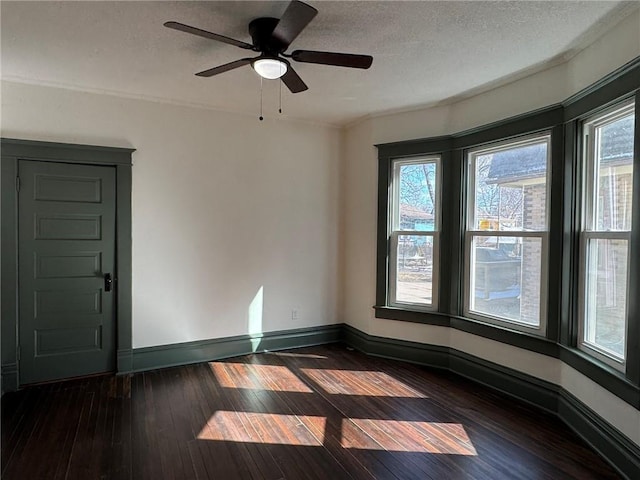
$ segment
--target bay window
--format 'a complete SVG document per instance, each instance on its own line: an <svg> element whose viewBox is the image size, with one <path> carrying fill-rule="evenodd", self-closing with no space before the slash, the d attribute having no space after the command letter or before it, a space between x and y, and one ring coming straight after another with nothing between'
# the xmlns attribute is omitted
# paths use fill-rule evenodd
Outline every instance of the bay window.
<svg viewBox="0 0 640 480"><path fill-rule="evenodd" d="M635 61L562 103L452 135L378 144L378 189L375 317L379 318L443 326L559 359L636 408L640 403L640 207L640 170L637 152L640 147L640 128L634 114L640 106L640 60Z"/></svg>

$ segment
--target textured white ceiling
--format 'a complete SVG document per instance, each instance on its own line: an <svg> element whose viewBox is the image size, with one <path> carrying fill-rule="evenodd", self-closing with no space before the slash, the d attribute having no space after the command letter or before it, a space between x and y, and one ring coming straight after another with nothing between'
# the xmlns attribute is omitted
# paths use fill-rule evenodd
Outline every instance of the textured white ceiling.
<svg viewBox="0 0 640 480"><path fill-rule="evenodd" d="M320 12L290 48L370 54L375 58L369 71L298 63L294 66L310 90L293 95L283 88L283 108L288 117L323 123L345 124L366 115L438 103L565 59L579 51L638 6L638 2L594 1L395 2L345 1L308 1ZM289 2L132 2L0 2L1 25L1 75L5 79L209 107L221 110L258 114L260 79L248 66L207 79L194 76L196 72L246 56L245 50L162 27L165 21L173 20L249 42L247 26L252 19L263 16L280 17ZM280 82L264 81L264 115L276 115Z"/></svg>

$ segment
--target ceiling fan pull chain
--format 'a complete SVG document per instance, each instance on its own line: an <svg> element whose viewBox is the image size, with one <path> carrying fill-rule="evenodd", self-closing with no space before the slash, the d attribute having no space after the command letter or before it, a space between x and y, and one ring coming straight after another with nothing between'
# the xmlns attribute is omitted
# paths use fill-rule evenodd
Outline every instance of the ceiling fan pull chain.
<svg viewBox="0 0 640 480"><path fill-rule="evenodd" d="M260 113L259 120L262 121L263 121L264 117L263 116L263 79L264 78L260 77Z"/></svg>
<svg viewBox="0 0 640 480"><path fill-rule="evenodd" d="M282 114L282 81L280 81L279 84L279 113Z"/></svg>

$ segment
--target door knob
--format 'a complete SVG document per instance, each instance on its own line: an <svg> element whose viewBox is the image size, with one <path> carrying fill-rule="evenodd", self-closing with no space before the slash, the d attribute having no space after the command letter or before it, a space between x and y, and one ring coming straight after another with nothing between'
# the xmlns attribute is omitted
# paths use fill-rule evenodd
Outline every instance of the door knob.
<svg viewBox="0 0 640 480"><path fill-rule="evenodd" d="M108 292L112 290L113 282L113 281L112 277L110 273L106 273L104 276L104 283L105 281L104 288L105 292Z"/></svg>

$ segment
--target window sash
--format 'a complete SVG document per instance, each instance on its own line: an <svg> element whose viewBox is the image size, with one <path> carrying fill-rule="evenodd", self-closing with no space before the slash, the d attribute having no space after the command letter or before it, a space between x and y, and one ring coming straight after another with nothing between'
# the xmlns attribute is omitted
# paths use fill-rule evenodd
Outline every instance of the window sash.
<svg viewBox="0 0 640 480"><path fill-rule="evenodd" d="M439 232L396 231L390 235L389 270L389 281L388 285L389 299L389 306L400 307L410 306L415 309L420 310L433 310L438 308L439 280ZM432 278L431 303L421 302L410 302L397 300L397 285L398 273L397 269L398 259L398 240L401 235L406 235L427 237L432 239Z"/></svg>
<svg viewBox="0 0 640 480"><path fill-rule="evenodd" d="M467 228L465 232L465 246L464 299L463 312L465 316L514 330L531 333L542 336L546 334L548 262L548 244L550 217L551 177L551 132L545 132L524 136L518 139L512 139L494 143L487 146L467 151L468 180L467 189L469 193L466 207L467 215ZM545 230L480 230L476 229L477 220L476 215L476 167L477 158L481 156L544 143L546 143L545 206ZM534 326L526 323L504 317L492 315L471 309L473 292L472 285L475 280L471 278L472 268L472 249L474 237L490 237L539 238L541 243L539 301L540 299L538 325Z"/></svg>
<svg viewBox="0 0 640 480"><path fill-rule="evenodd" d="M392 162L392 180L391 213L389 221L389 232L400 231L400 171L403 166L412 165L432 164L435 165L435 184L436 194L434 200L434 231L439 231L441 222L440 213L441 184L440 161L440 156L425 157L406 159L397 159Z"/></svg>
<svg viewBox="0 0 640 480"><path fill-rule="evenodd" d="M439 287L439 242L441 219L442 176L441 171L441 156L423 156L411 158L399 158L392 161L391 166L391 203L388 217L388 256L387 302L391 307L409 307L413 310L421 310L432 311L438 309ZM408 165L420 165L422 164L435 164L435 171L434 224L434 230L430 231L410 230L400 230L400 172L402 167ZM416 303L397 300L398 256L398 240L401 235L420 236L432 238L432 287L430 303Z"/></svg>
<svg viewBox="0 0 640 480"><path fill-rule="evenodd" d="M631 236L629 232L588 232L584 231L581 233L580 246L580 273L578 282L581 301L579 303L579 310L578 335L577 344L578 348L621 371L625 371L626 365L626 344L628 341L628 318L629 274L630 252L629 247ZM625 344L622 358L604 347L586 340L587 302L589 298L588 270L588 261L594 259L588 259L588 249L589 243L593 240L625 240L627 244L626 284L624 318Z"/></svg>
<svg viewBox="0 0 640 480"><path fill-rule="evenodd" d="M596 183L598 176L597 170L599 165L596 159L596 152L597 148L596 143L598 139L597 130L624 117L634 113L634 102L630 101L622 105L617 105L598 115L597 118L586 120L583 124L582 142L584 154L582 161L583 169L583 193L581 201L583 215L582 224L582 231L607 231L597 229L597 193L598 189ZM634 199L637 195L638 194L634 194ZM617 230L620 231L629 231L627 230Z"/></svg>
<svg viewBox="0 0 640 480"><path fill-rule="evenodd" d="M546 332L547 304L547 291L545 287L548 282L548 232L523 232L501 231L486 231L467 231L465 235L465 254L464 311L465 316L512 329L544 336ZM509 318L497 316L471 309L473 291L472 286L474 282L471 275L473 266L471 261L472 257L473 240L478 237L536 238L541 240L539 295L539 321L537 326Z"/></svg>
<svg viewBox="0 0 640 480"><path fill-rule="evenodd" d="M547 165L545 179L546 192L545 213L545 229L535 231L545 232L549 231L550 213L551 157L551 134L549 132L541 134L539 133L525 136L517 140L507 140L495 143L489 146L481 148L469 150L467 153L468 175L468 191L469 193L467 203L467 231L475 231L476 220L476 163L478 157L537 144L546 143L547 149ZM526 230L514 230L523 234Z"/></svg>
<svg viewBox="0 0 640 480"><path fill-rule="evenodd" d="M628 334L628 313L631 234L631 230L608 230L598 229L598 218L597 205L599 162L597 156L599 139L598 130L603 127L635 113L635 101L628 101L616 105L582 122L582 192L581 203L583 216L579 240L579 269L578 285L580 301L578 303L578 326L577 347L591 356L623 372L626 371ZM594 342L589 341L588 337L595 336L595 332L596 320L591 325L587 325L588 308L593 307L588 302L593 300L588 291L590 284L589 272L593 270L589 268L589 263L597 260L589 258L589 245L596 240L624 240L627 244L627 251L625 303L623 317L624 321L625 343L622 356ZM633 191L633 199L637 198L638 193ZM637 208L632 200L632 208Z"/></svg>

